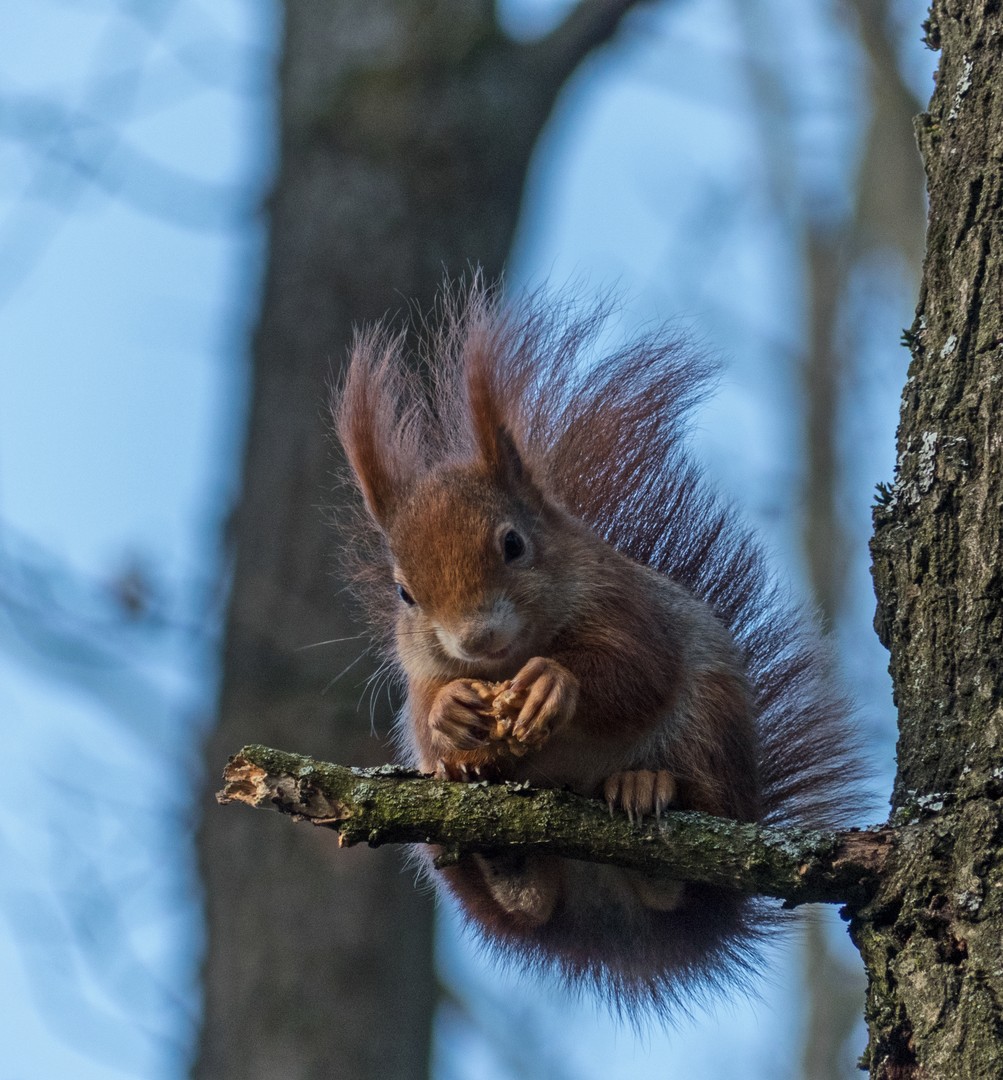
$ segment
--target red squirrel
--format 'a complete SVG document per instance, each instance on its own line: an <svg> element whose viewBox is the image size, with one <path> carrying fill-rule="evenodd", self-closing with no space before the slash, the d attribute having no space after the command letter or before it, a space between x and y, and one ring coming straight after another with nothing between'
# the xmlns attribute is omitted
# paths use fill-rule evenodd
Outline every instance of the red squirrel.
<svg viewBox="0 0 1003 1080"><path fill-rule="evenodd" d="M512 780L573 789L639 821L679 808L776 825L835 826L854 808L853 781L859 770L845 702L828 687L824 650L815 631L774 582L754 538L707 489L683 448L686 414L705 389L712 367L674 340L656 334L596 361L587 356L602 330L605 315L533 298L507 305L478 281L464 294L446 295L440 327L411 355L405 335L376 326L358 334L335 412L336 426L365 508L354 538L361 597L407 690L398 736L409 762L423 772L457 780ZM693 991L744 978L771 917L764 902L723 889L537 853L470 854L436 874L487 940L515 950L532 968L554 968L569 980L589 983L617 1004L664 1009Z"/></svg>

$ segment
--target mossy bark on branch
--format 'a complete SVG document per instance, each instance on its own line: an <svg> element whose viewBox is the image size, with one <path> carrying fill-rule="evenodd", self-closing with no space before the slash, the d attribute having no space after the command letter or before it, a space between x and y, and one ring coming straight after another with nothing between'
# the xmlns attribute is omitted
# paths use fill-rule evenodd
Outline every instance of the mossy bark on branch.
<svg viewBox="0 0 1003 1080"><path fill-rule="evenodd" d="M259 746L247 746L231 759L224 773L225 786L218 796L221 802L241 801L256 807L269 807L319 825L336 828L342 844L435 843L455 853L519 845L543 849L568 857L663 872L667 877L708 883L784 899L791 906L808 902L862 900L871 894L894 841L889 831L832 833L814 830L772 829L698 813L667 813L659 822L633 823L622 813L610 814L604 803L561 790L532 788L524 784L459 784L432 779L395 768L353 769Z"/></svg>
<svg viewBox="0 0 1003 1080"><path fill-rule="evenodd" d="M895 850L875 898L858 912L851 927L870 974L868 1064L873 1078L929 1077L933 1080L1003 1076L1003 882L998 855L1003 829L998 793L1003 735L1003 350L1003 8L986 0L938 0L931 9L927 41L941 53L935 94L915 126L927 173L930 203L927 252L916 320L906 336L913 356L902 402L895 481L875 509L874 576L878 600L876 628L889 650L900 729L893 813L900 815L912 806L949 801L950 810Z"/></svg>

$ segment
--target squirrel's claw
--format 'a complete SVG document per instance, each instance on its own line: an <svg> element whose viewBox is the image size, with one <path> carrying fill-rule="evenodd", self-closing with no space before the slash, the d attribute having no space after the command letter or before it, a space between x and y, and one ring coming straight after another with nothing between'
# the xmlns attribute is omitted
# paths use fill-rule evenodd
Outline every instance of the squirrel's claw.
<svg viewBox="0 0 1003 1080"><path fill-rule="evenodd" d="M617 808L625 811L632 822L642 823L645 816L654 816L657 820L676 801L677 787L674 776L668 770L629 770L613 774L604 782L603 795L612 814Z"/></svg>
<svg viewBox="0 0 1003 1080"><path fill-rule="evenodd" d="M440 758L436 763L434 774L435 779L458 782L460 780L459 767L457 763Z"/></svg>
<svg viewBox="0 0 1003 1080"><path fill-rule="evenodd" d="M490 782L496 781L501 778L499 771L494 764L486 762L476 762L466 761L450 758L439 758L434 773L436 779L465 783Z"/></svg>

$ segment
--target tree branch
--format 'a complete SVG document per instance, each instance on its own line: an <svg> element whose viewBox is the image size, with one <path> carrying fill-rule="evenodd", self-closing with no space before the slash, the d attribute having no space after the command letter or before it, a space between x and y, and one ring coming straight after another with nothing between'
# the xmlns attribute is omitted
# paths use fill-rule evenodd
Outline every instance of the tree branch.
<svg viewBox="0 0 1003 1080"><path fill-rule="evenodd" d="M356 770L252 744L229 760L218 800L276 810L339 831L339 844L432 843L443 846L438 865L453 863L465 852L523 845L577 859L664 872L667 877L725 886L784 899L789 907L807 902L862 903L871 895L901 830L883 829L840 833L763 827L692 812L667 813L659 823L633 824L625 815L610 815L605 804L564 791L536 789L524 784L455 783L436 780L395 766Z"/></svg>

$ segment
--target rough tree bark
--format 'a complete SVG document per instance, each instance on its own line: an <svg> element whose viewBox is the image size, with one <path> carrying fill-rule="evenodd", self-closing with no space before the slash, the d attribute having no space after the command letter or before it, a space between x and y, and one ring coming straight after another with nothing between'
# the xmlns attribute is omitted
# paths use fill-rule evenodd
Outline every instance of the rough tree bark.
<svg viewBox="0 0 1003 1080"><path fill-rule="evenodd" d="M902 403L895 482L875 508L874 576L879 602L875 626L890 652L899 723L898 768L892 802L895 822L935 810L928 828L898 850L873 901L854 916L853 932L868 967L869 1064L873 1077L1003 1077L1003 805L998 801L1003 788L1003 559L1003 216L1003 11L997 0L938 0L931 9L926 41L941 52L936 91L916 127L926 167L930 202L927 252L916 320L906 336L913 355Z"/></svg>
<svg viewBox="0 0 1003 1080"><path fill-rule="evenodd" d="M846 899L852 934L867 966L869 1043L865 1059L874 1080L965 1080L1003 1076L1003 765L999 749L1003 736L1003 338L1003 73L1003 6L996 0L939 0L930 13L928 44L942 50L937 90L916 127L927 170L930 200L928 246L917 318L907 336L913 359L903 398L895 485L884 491L875 510L874 575L878 601L876 628L888 647L900 720L899 758L889 830L882 830L880 864L856 869L853 882L834 885L828 899ZM455 799L467 800L472 811L484 793L418 781L439 805L439 825L425 816L422 826L454 844L497 843L498 817L510 812L493 804L479 840L450 832L457 819ZM305 764L264 751L254 767L271 776L262 763L282 766L263 798L303 814L317 791ZM786 869L774 867L754 886L784 896L773 875L829 872L851 834L805 850ZM693 867L694 876L722 874L742 863L746 833L728 838L704 821L679 826L706 830L695 844L716 843L722 861ZM627 860L633 836L603 836L614 845L596 858ZM248 783L246 757L232 763L231 783ZM339 797L320 808L330 821L344 811ZM552 809L542 805L531 829L545 828ZM517 819L531 811L513 809L523 796L504 793ZM517 842L548 833L514 833ZM370 840L385 840L380 825Z"/></svg>
<svg viewBox="0 0 1003 1080"><path fill-rule="evenodd" d="M563 83L584 55L611 36L632 0L583 0L551 35L538 43L518 45L501 35L490 0L286 0L279 91L279 168L269 206L269 244L261 312L253 346L253 385L242 494L230 529L236 559L226 633L219 725L205 747L211 774L234 745L258 738L364 764L386 754L371 735L368 708L358 706L360 677L344 693L323 696L328 681L365 650L361 641L309 650L303 647L359 634L346 608L334 552L335 537L320 507L338 514L332 454L322 414L329 381L341 363L354 323L376 319L413 298L426 310L445 271L460 274L476 259L490 278L499 273L511 241L530 152ZM431 907L391 852L334 854L305 829L287 834L269 815L227 815L208 810L198 834L207 908L204 1023L194 1071L199 1078L420 1077L426 1075L431 1014L436 998L431 953ZM392 1000L394 1023L385 1021Z"/></svg>

